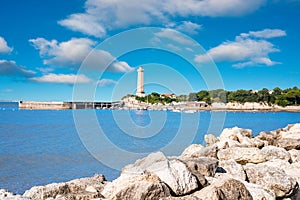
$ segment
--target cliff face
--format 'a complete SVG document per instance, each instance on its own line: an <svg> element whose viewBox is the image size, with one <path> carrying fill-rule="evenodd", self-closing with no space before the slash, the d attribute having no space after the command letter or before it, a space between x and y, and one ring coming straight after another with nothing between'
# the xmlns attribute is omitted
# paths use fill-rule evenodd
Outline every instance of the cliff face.
<svg viewBox="0 0 300 200"><path fill-rule="evenodd" d="M0 195L0 199L54 199L58 200L77 199L118 199L139 200L144 199L181 200L190 199L213 200L226 199L230 200L239 199L270 200L281 199L300 200L299 186L300 182L300 124L293 124L283 128L269 132L261 132L257 137L252 137L252 130L235 127L224 129L218 138L211 134L205 136L206 147L198 144L192 144L178 157L167 157L161 152L153 153L131 164L124 167L119 178L111 182L107 182L102 174L90 178L78 179L64 183L51 184L44 186L33 187L22 195L15 196L7 192L5 197Z"/></svg>

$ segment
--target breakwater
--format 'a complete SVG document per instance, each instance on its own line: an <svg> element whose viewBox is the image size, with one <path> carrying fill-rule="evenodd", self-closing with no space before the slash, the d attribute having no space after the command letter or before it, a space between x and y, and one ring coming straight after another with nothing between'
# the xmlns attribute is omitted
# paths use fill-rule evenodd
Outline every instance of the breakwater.
<svg viewBox="0 0 300 200"><path fill-rule="evenodd" d="M74 109L72 110L81 109L115 109L119 107L120 107L120 102L56 102L48 101L50 102L32 101L20 101L18 105L19 109L23 109L42 110L65 110Z"/></svg>

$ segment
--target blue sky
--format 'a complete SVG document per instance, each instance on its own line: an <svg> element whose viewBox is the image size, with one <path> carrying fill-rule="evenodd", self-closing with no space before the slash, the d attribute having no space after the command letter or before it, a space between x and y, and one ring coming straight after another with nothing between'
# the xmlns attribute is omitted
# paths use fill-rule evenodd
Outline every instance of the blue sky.
<svg viewBox="0 0 300 200"><path fill-rule="evenodd" d="M207 89L213 89L221 85L225 90L274 88L278 86L284 88L296 86L300 87L299 66L300 27L298 22L300 5L300 0L254 0L250 1L238 0L191 0L141 1L135 0L123 1L119 0L111 1L100 0L94 1L75 0L71 1L49 0L30 0L26 1L14 0L1 0L0 5L0 100L26 100L69 101L73 100L74 82L84 91L93 91L92 95L83 93L76 99L87 100L94 99L104 101L115 100L128 93L134 93L136 74L135 68L141 65L145 68L146 93L157 92L173 92L180 94ZM115 35L139 27L156 27L151 30L153 35L142 36L134 32L124 40L118 40ZM130 49L143 38L144 49ZM82 62L90 66L89 71L81 70ZM118 50L124 49L128 47L125 53L118 55ZM193 42L200 44L205 49L201 51ZM223 83L215 86L211 83L218 82L220 77ZM209 66L216 69L210 71ZM165 50L160 50L163 44ZM84 60L89 55L90 59Z"/></svg>

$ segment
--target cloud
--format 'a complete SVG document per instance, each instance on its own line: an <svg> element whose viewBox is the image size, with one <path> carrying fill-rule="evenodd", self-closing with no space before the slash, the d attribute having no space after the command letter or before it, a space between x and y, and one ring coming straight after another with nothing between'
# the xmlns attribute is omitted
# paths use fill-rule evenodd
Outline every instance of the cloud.
<svg viewBox="0 0 300 200"><path fill-rule="evenodd" d="M82 14L71 14L68 19L62 20L58 22L61 25L67 27L72 30L74 31L78 31L88 35L92 35L98 37L102 37L106 35L106 31L100 23L97 23L96 18L95 19L92 15Z"/></svg>
<svg viewBox="0 0 300 200"><path fill-rule="evenodd" d="M125 62L120 62L113 56L109 52L97 49L93 49L95 45L95 42L89 39L85 38L73 38L68 41L63 42L59 43L57 40L53 40L49 41L43 38L39 38L35 39L31 39L29 40L37 50L39 50L40 55L44 60L44 64L54 66L68 67L79 68L82 63L88 55L88 58L85 63L90 69L97 70L106 70L107 65L108 66L107 70L114 72L127 72L133 69Z"/></svg>
<svg viewBox="0 0 300 200"><path fill-rule="evenodd" d="M31 39L29 40L33 45L35 48L39 50L41 57L45 58L44 60L44 64L52 65L67 66L77 66L81 64L81 63L87 55L92 49L92 45L96 44L92 41L92 40L84 38L72 38L71 40L64 42L58 43L58 41L57 40L53 40L49 41L43 38L38 38L36 39Z"/></svg>
<svg viewBox="0 0 300 200"><path fill-rule="evenodd" d="M269 58L269 54L276 52L280 52L279 48L275 48L273 44L269 42L264 39L259 39L262 37L264 38L279 37L279 35L283 35L283 33L279 33L277 30L273 32L269 28L268 32L266 29L262 31L251 32L251 31L247 34L243 33L235 38L235 41L228 41L224 42L218 46L211 49L205 54L198 55L195 57L195 61L201 63L210 61L212 59L217 62L225 61L234 62L239 62L234 64L233 63L233 67L240 68L248 66L254 66L259 65L272 66L281 63L273 61ZM257 35L258 39L249 37L253 35Z"/></svg>
<svg viewBox="0 0 300 200"><path fill-rule="evenodd" d="M128 72L133 70L135 69L131 67L128 65L129 64L123 61L119 61L121 62L115 62L111 64L108 68L109 71L116 72Z"/></svg>
<svg viewBox="0 0 300 200"><path fill-rule="evenodd" d="M264 57L262 58L255 58L251 61L239 63L233 65L234 68L243 68L249 66L261 65L272 66L277 64L281 64L280 62L276 62L269 59L271 58Z"/></svg>
<svg viewBox="0 0 300 200"><path fill-rule="evenodd" d="M8 46L6 40L2 37L0 35L0 54L3 53L9 53L13 51L13 48Z"/></svg>
<svg viewBox="0 0 300 200"><path fill-rule="evenodd" d="M46 74L54 71L54 68L48 67L40 67L35 69L37 69L37 70L44 74Z"/></svg>
<svg viewBox="0 0 300 200"><path fill-rule="evenodd" d="M183 22L175 27L176 30L190 34L192 34L193 35L198 33L198 31L202 29L202 25L197 24L189 21L185 21Z"/></svg>
<svg viewBox="0 0 300 200"><path fill-rule="evenodd" d="M242 33L241 36L244 37L248 37L250 36L258 38L263 38L267 39L277 37L281 37L286 36L286 32L284 30L278 29L265 29L261 31L251 31L248 33Z"/></svg>
<svg viewBox="0 0 300 200"><path fill-rule="evenodd" d="M107 30L114 30L124 28L131 26L146 25L166 25L180 17L183 18L187 18L191 16L207 16L211 17L228 16L238 16L250 13L261 7L267 0L254 0L250 1L240 0L228 0L224 1L216 0L184 0L186 1L178 0L166 0L162 1L144 0L142 3L138 0L126 0L128 1L118 0L109 1L107 0L87 0L85 4L85 12L81 13L75 13L60 21L57 23L74 31L81 32L85 34L97 37L102 37L106 35Z"/></svg>
<svg viewBox="0 0 300 200"><path fill-rule="evenodd" d="M175 30L168 28L164 28L159 32L155 33L156 36L160 38L166 38L174 41L184 45L191 45L191 46L195 45L195 42L183 36L182 34Z"/></svg>
<svg viewBox="0 0 300 200"><path fill-rule="evenodd" d="M35 75L35 72L30 70L28 70L23 66L18 66L15 61L1 60L0 61L0 76L7 76L24 77L31 77Z"/></svg>
<svg viewBox="0 0 300 200"><path fill-rule="evenodd" d="M166 46L170 49L176 51L181 51L183 50L179 47L172 44L167 44Z"/></svg>
<svg viewBox="0 0 300 200"><path fill-rule="evenodd" d="M102 87L109 85L115 85L117 82L113 80L109 79L102 79L98 81L97 84Z"/></svg>
<svg viewBox="0 0 300 200"><path fill-rule="evenodd" d="M93 81L84 75L68 74L57 74L49 73L51 74L44 75L40 77L35 77L28 79L35 82L52 83L73 84L78 83L90 83Z"/></svg>

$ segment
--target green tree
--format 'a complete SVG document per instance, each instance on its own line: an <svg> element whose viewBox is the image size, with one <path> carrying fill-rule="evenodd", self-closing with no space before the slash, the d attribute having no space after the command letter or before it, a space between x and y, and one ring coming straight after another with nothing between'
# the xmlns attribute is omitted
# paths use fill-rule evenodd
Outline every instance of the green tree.
<svg viewBox="0 0 300 200"><path fill-rule="evenodd" d="M269 103L270 101L270 97L269 90L266 88L264 88L258 92L258 101L261 102L265 102Z"/></svg>
<svg viewBox="0 0 300 200"><path fill-rule="evenodd" d="M188 100L191 101L197 101L198 100L197 95L196 93L190 93L189 96Z"/></svg>
<svg viewBox="0 0 300 200"><path fill-rule="evenodd" d="M188 95L180 95L177 97L177 101L181 102L185 102L188 101L188 97L189 99Z"/></svg>
<svg viewBox="0 0 300 200"><path fill-rule="evenodd" d="M282 90L278 87L277 87L273 89L273 93L272 94L276 96L274 97L281 95L282 94Z"/></svg>
<svg viewBox="0 0 300 200"><path fill-rule="evenodd" d="M291 102L293 102L294 105L298 105L299 102L300 104L300 90L296 89L298 88L294 88L290 90L286 93L286 99Z"/></svg>
<svg viewBox="0 0 300 200"><path fill-rule="evenodd" d="M226 103L227 101L227 92L225 90L221 89L216 89L218 90L213 90L209 91L210 96L212 101L215 102L221 102Z"/></svg>
<svg viewBox="0 0 300 200"><path fill-rule="evenodd" d="M210 96L208 91L204 90L202 90L198 92L197 95L198 101L203 101L203 99L208 97L209 96Z"/></svg>

